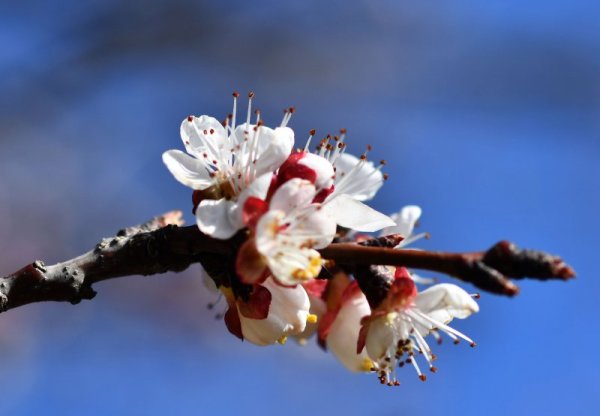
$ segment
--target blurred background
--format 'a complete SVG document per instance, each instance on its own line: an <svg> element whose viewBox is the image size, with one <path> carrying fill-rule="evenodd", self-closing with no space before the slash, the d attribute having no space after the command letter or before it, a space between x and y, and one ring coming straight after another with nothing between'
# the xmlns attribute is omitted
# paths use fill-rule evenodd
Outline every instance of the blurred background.
<svg viewBox="0 0 600 416"><path fill-rule="evenodd" d="M596 414L599 367L593 348L600 342L600 327L595 319L600 285L597 272L600 152L600 7L597 2L573 1L321 1L285 2L101 1L61 0L0 2L0 273L8 273L37 258L53 264L90 249L100 238L171 209L184 209L190 222L190 191L172 178L159 159L164 150L181 147L178 124L189 114L225 116L231 109L231 91L252 91L268 125L279 123L284 106L297 106L291 125L301 146L312 127L321 135L347 127L351 152L360 153L368 143L373 145L372 159L387 158L390 178L372 204L388 214L409 203L424 207L421 229L433 235L421 248L462 251L484 249L501 239L563 255L576 269L579 277L570 283L521 282L522 294L514 300L483 294L480 314L455 325L477 341L478 348L445 344L437 348L439 372L422 383L411 369L400 371L401 388L380 387L374 375L353 375L315 345L260 348L232 338L215 315L225 309L224 302L211 311L206 306L215 299L203 286L198 265L181 274L120 279L97 284L98 297L78 305L45 303L28 306L0 315L0 415L58 414L67 415L251 414L446 415Z"/></svg>

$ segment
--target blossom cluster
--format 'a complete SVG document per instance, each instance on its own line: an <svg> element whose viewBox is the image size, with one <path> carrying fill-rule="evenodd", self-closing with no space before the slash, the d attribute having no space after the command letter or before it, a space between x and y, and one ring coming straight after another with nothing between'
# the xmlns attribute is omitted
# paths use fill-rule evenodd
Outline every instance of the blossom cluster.
<svg viewBox="0 0 600 416"><path fill-rule="evenodd" d="M420 207L408 206L393 216L383 215L366 204L382 186L387 176L382 173L383 161L377 165L367 159L366 152L357 158L346 151L345 130L340 131L340 135L324 137L311 152L312 129L305 146L296 147L294 131L288 125L295 109L287 109L279 126L272 128L266 127L257 110L253 118L252 107L253 93L249 93L249 101L245 121L237 125L237 100L240 94L234 93L233 111L222 123L210 116L188 116L181 124L180 133L186 152L171 149L163 154L163 162L176 179L193 190L192 196L197 226L201 232L214 238L234 241L238 244L225 277L214 278L217 287L227 300L228 309L224 315L225 324L233 335L257 345L283 344L291 336L303 343L314 334L321 346L331 351L348 370L375 372L382 384L397 385L396 369L410 363L421 379L426 380L415 358L420 354L431 371L437 371L432 362L436 359L426 339L430 336L439 341L443 333L456 342L462 338L474 346L473 340L447 325L455 318L463 319L479 310L471 295L453 284L434 284L402 267L372 266L367 274L333 264L322 258L319 250L336 241L365 241L365 233L378 231L383 235L394 235L395 248L400 249L424 236L412 233L421 213ZM361 288L361 279L380 278L386 289L382 299L371 299ZM430 284L426 289L419 291L416 284Z"/></svg>

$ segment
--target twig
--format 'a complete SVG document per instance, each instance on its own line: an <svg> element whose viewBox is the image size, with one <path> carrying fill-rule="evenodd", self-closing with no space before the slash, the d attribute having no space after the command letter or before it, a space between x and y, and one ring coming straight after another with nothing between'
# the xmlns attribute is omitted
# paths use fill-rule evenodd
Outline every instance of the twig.
<svg viewBox="0 0 600 416"><path fill-rule="evenodd" d="M49 266L38 260L9 275L0 278L0 310L3 311L34 302L51 301L67 301L75 304L84 299L92 299L96 294L92 287L94 283L108 279L133 275L148 275L183 271L192 264L200 262L213 268L223 263L221 259L232 259L244 237L243 231L230 240L213 239L201 233L196 226L182 227L180 211L173 211L138 226L126 228L113 237L104 239L92 250L76 258ZM431 270L448 274L470 282L483 289L513 296L519 289L501 273L517 278L530 273L537 279L567 279L574 276L573 270L556 257L536 251L519 250L508 242L502 242L487 252L475 253L447 253L372 247L348 243L335 243L320 251L323 257L339 264L352 266L384 264Z"/></svg>

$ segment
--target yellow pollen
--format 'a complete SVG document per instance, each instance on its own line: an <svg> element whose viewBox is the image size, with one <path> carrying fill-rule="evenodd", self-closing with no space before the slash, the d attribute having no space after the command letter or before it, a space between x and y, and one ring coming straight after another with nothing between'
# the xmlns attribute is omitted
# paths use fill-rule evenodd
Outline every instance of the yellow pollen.
<svg viewBox="0 0 600 416"><path fill-rule="evenodd" d="M318 316L314 314L309 314L307 317L307 323L311 323L312 324L317 323L318 319Z"/></svg>
<svg viewBox="0 0 600 416"><path fill-rule="evenodd" d="M287 341L287 337L286 335L282 335L277 341L280 345L285 345L286 341Z"/></svg>
<svg viewBox="0 0 600 416"><path fill-rule="evenodd" d="M374 368L374 364L373 361L368 358L364 358L364 359L361 365L361 370L365 372L370 372Z"/></svg>

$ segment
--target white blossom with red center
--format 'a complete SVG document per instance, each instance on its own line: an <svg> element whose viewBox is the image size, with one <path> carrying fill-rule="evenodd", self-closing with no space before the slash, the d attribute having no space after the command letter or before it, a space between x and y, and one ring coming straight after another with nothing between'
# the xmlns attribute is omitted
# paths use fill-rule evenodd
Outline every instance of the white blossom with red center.
<svg viewBox="0 0 600 416"><path fill-rule="evenodd" d="M333 217L338 225L358 231L371 232L396 225L392 219L361 202L372 197L381 185L378 180L372 180L381 175L380 169L376 169L364 158L358 159L351 156L343 157L343 155L332 156L316 154L305 151L299 151L291 155L279 168L276 181L279 185L293 178L302 178L314 184L316 189L315 202L322 202L324 209L329 216ZM339 177L332 162L340 163L346 173ZM356 159L356 165L351 166Z"/></svg>
<svg viewBox="0 0 600 416"><path fill-rule="evenodd" d="M249 196L265 197L270 184L271 175L288 157L292 149L294 141L294 133L287 125L293 111L287 112L280 126L274 129L266 127L258 117L255 124L251 124L251 105L253 93L249 95L250 99L245 123L236 127L236 110L237 94L234 94L234 106L230 122L221 123L213 117L204 115L199 117L191 116L182 121L180 132L187 154L179 150L168 150L163 155L163 160L169 170L179 182L199 192L199 204L196 210L197 224L202 232L215 238L226 239L231 237L240 229L244 227L241 211L244 202Z"/></svg>
<svg viewBox="0 0 600 416"><path fill-rule="evenodd" d="M464 319L480 309L471 296L458 286L451 284L441 284L435 285L417 294L417 288L405 268L397 268L392 285L385 300L374 310L370 316L363 319L357 350L358 353L365 348L369 356L374 362L381 384L398 385L396 369L407 364L413 365L420 379L424 381L426 377L421 371L416 359L415 352L422 354L432 372L437 371L432 362L435 358L424 337L432 333L439 337L438 331L444 333L457 342L462 338L475 347L474 342L465 335L447 325L453 318Z"/></svg>
<svg viewBox="0 0 600 416"><path fill-rule="evenodd" d="M318 276L322 261L320 254L316 249L325 247L332 242L336 232L336 222L323 212L322 204L312 202L318 192L314 185L308 180L293 178L281 185L274 193L268 202L255 197L249 198L245 203L243 216L245 222L253 232L253 236L244 243L238 253L236 264L238 275L245 284L254 284L260 282L269 271L279 283L291 286L305 282Z"/></svg>
<svg viewBox="0 0 600 416"><path fill-rule="evenodd" d="M310 306L308 295L302 286L286 287L276 283L272 277L268 277L260 285L256 285L247 300L235 299L230 289L222 288L228 300L229 308L225 315L225 322L229 331L239 338L260 346L270 345L276 343L284 344L288 336L302 333L308 323L316 322L316 316L311 314L309 310Z"/></svg>

